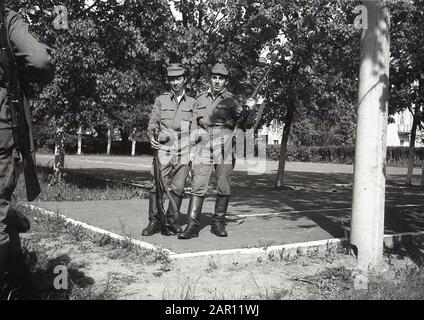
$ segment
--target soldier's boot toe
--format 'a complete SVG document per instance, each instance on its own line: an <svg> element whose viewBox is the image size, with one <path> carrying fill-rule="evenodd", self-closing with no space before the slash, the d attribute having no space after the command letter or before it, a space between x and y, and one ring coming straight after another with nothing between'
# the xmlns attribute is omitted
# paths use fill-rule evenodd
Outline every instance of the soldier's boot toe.
<svg viewBox="0 0 424 320"><path fill-rule="evenodd" d="M173 224L168 225L168 228L172 236L173 235L180 234L183 230L182 231L182 227L175 223L171 223Z"/></svg>
<svg viewBox="0 0 424 320"><path fill-rule="evenodd" d="M160 224L156 222L152 222L151 220L146 228L143 229L141 235L144 236L151 236L155 234L160 232Z"/></svg>
<svg viewBox="0 0 424 320"><path fill-rule="evenodd" d="M178 239L188 239L195 238L199 237L200 227L195 225L190 225L189 223L185 229L185 230L178 235Z"/></svg>
<svg viewBox="0 0 424 320"><path fill-rule="evenodd" d="M219 237L227 237L228 235L227 231L225 230L225 226L224 222L220 221L213 221L211 225L211 233L212 233Z"/></svg>

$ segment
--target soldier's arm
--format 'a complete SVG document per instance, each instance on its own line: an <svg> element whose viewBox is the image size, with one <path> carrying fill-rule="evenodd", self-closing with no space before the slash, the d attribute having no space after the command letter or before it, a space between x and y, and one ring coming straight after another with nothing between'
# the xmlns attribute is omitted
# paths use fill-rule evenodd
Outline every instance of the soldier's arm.
<svg viewBox="0 0 424 320"><path fill-rule="evenodd" d="M197 100L194 102L193 109L193 115L192 120L190 126L190 131L193 132L198 129L199 125L198 127L199 108L198 110L199 104Z"/></svg>
<svg viewBox="0 0 424 320"><path fill-rule="evenodd" d="M156 98L155 102L153 106L148 125L148 135L150 139L152 139L155 131L159 131L160 127L161 115L161 106L159 98Z"/></svg>
<svg viewBox="0 0 424 320"><path fill-rule="evenodd" d="M8 10L7 23L11 49L16 59L19 68L24 70L25 75L30 81L43 83L47 83L53 81L55 68L51 58L48 52L49 48L37 40L28 30L28 25L18 13Z"/></svg>
<svg viewBox="0 0 424 320"><path fill-rule="evenodd" d="M256 103L255 99L250 98L242 105L241 106L238 102L234 110L234 116L237 121L239 118L239 125L243 124L244 123L248 120L250 113L254 107Z"/></svg>
<svg viewBox="0 0 424 320"><path fill-rule="evenodd" d="M192 146L199 142L200 139L199 128L200 130L198 121L199 119L199 104L197 100L196 101L193 106L193 113L192 120L190 124L190 143Z"/></svg>
<svg viewBox="0 0 424 320"><path fill-rule="evenodd" d="M233 109L233 115L236 120L243 116L245 112L244 113L244 109L242 105L241 105L237 102L236 102Z"/></svg>

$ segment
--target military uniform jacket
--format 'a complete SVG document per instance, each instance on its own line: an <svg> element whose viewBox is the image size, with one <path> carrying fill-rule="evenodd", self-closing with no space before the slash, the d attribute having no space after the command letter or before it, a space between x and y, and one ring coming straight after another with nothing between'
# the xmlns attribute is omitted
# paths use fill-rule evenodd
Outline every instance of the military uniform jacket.
<svg viewBox="0 0 424 320"><path fill-rule="evenodd" d="M207 163L212 160L218 163L222 162L222 155L226 159L234 152L233 137L233 131L239 118L241 117L243 109L230 91L225 90L214 97L210 91L204 92L197 97L198 103L198 107L195 113L195 119L193 127L198 131L197 135L201 136L201 139L196 139L198 142L194 151L192 157L196 162Z"/></svg>
<svg viewBox="0 0 424 320"><path fill-rule="evenodd" d="M198 104L199 104L195 114L196 120L196 125L203 129L207 129L213 127L219 127L225 129L233 130L243 110L241 106L237 103L230 105L219 104L222 100L229 97L235 100L235 96L230 92L226 90L220 93L215 98L212 94L210 90L200 94L197 98Z"/></svg>
<svg viewBox="0 0 424 320"><path fill-rule="evenodd" d="M188 154L190 145L190 131L193 119L194 119L193 114L196 109L198 104L196 100L184 93L180 101L178 102L176 95L171 91L162 94L156 98L150 118L148 126L148 132L150 139L153 135L155 130L159 130L159 135L160 151L165 151L179 155L182 154Z"/></svg>
<svg viewBox="0 0 424 320"><path fill-rule="evenodd" d="M53 80L54 76L54 66L48 53L48 47L38 41L28 30L28 26L21 16L15 12L6 7L6 28L11 49L15 57L18 66L27 79L32 82L47 83ZM0 61L0 129L11 128L11 116L9 108L7 104L7 92L4 81L5 72L4 57Z"/></svg>

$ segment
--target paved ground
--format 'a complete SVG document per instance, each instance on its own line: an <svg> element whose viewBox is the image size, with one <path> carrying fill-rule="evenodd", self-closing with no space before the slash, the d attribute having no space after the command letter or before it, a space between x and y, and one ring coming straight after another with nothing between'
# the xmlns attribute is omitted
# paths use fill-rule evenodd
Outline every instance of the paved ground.
<svg viewBox="0 0 424 320"><path fill-rule="evenodd" d="M265 172L251 175L241 164L237 165L233 180L233 194L229 210L231 214L227 220L228 238L217 238L210 233L208 224L213 210L215 191L211 189L205 202L200 238L186 241L176 239L176 237L164 237L158 234L152 237L141 237L140 232L147 222L148 201L144 199L125 201L111 201L39 203L39 206L52 210L59 210L67 216L122 235L126 235L167 248L178 253L273 245L311 241L343 236L341 220L349 221L351 200L352 166L344 165L300 163L287 163L286 187L282 190L276 190L273 186L277 166L277 162L267 162ZM421 200L424 192L420 187L403 187L405 168L387 168L388 175L386 193L386 209L385 230L386 234L424 230L424 202ZM145 183L149 180L150 157L137 157L67 156L66 163L69 168L79 168L89 174L122 180ZM38 161L46 163L51 160L52 156L38 155ZM414 172L414 182L419 182L421 170L417 168ZM188 201L184 200L181 212L186 213ZM185 214L181 218L181 223L185 222ZM215 185L212 179L211 186Z"/></svg>

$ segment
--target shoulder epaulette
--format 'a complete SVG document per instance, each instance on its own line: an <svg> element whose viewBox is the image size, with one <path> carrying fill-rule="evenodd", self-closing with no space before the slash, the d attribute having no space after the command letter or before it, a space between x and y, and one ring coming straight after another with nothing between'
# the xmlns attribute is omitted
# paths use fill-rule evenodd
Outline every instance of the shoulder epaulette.
<svg viewBox="0 0 424 320"><path fill-rule="evenodd" d="M202 92L195 97L197 98L203 95L208 94L208 91L203 91L205 92Z"/></svg>

